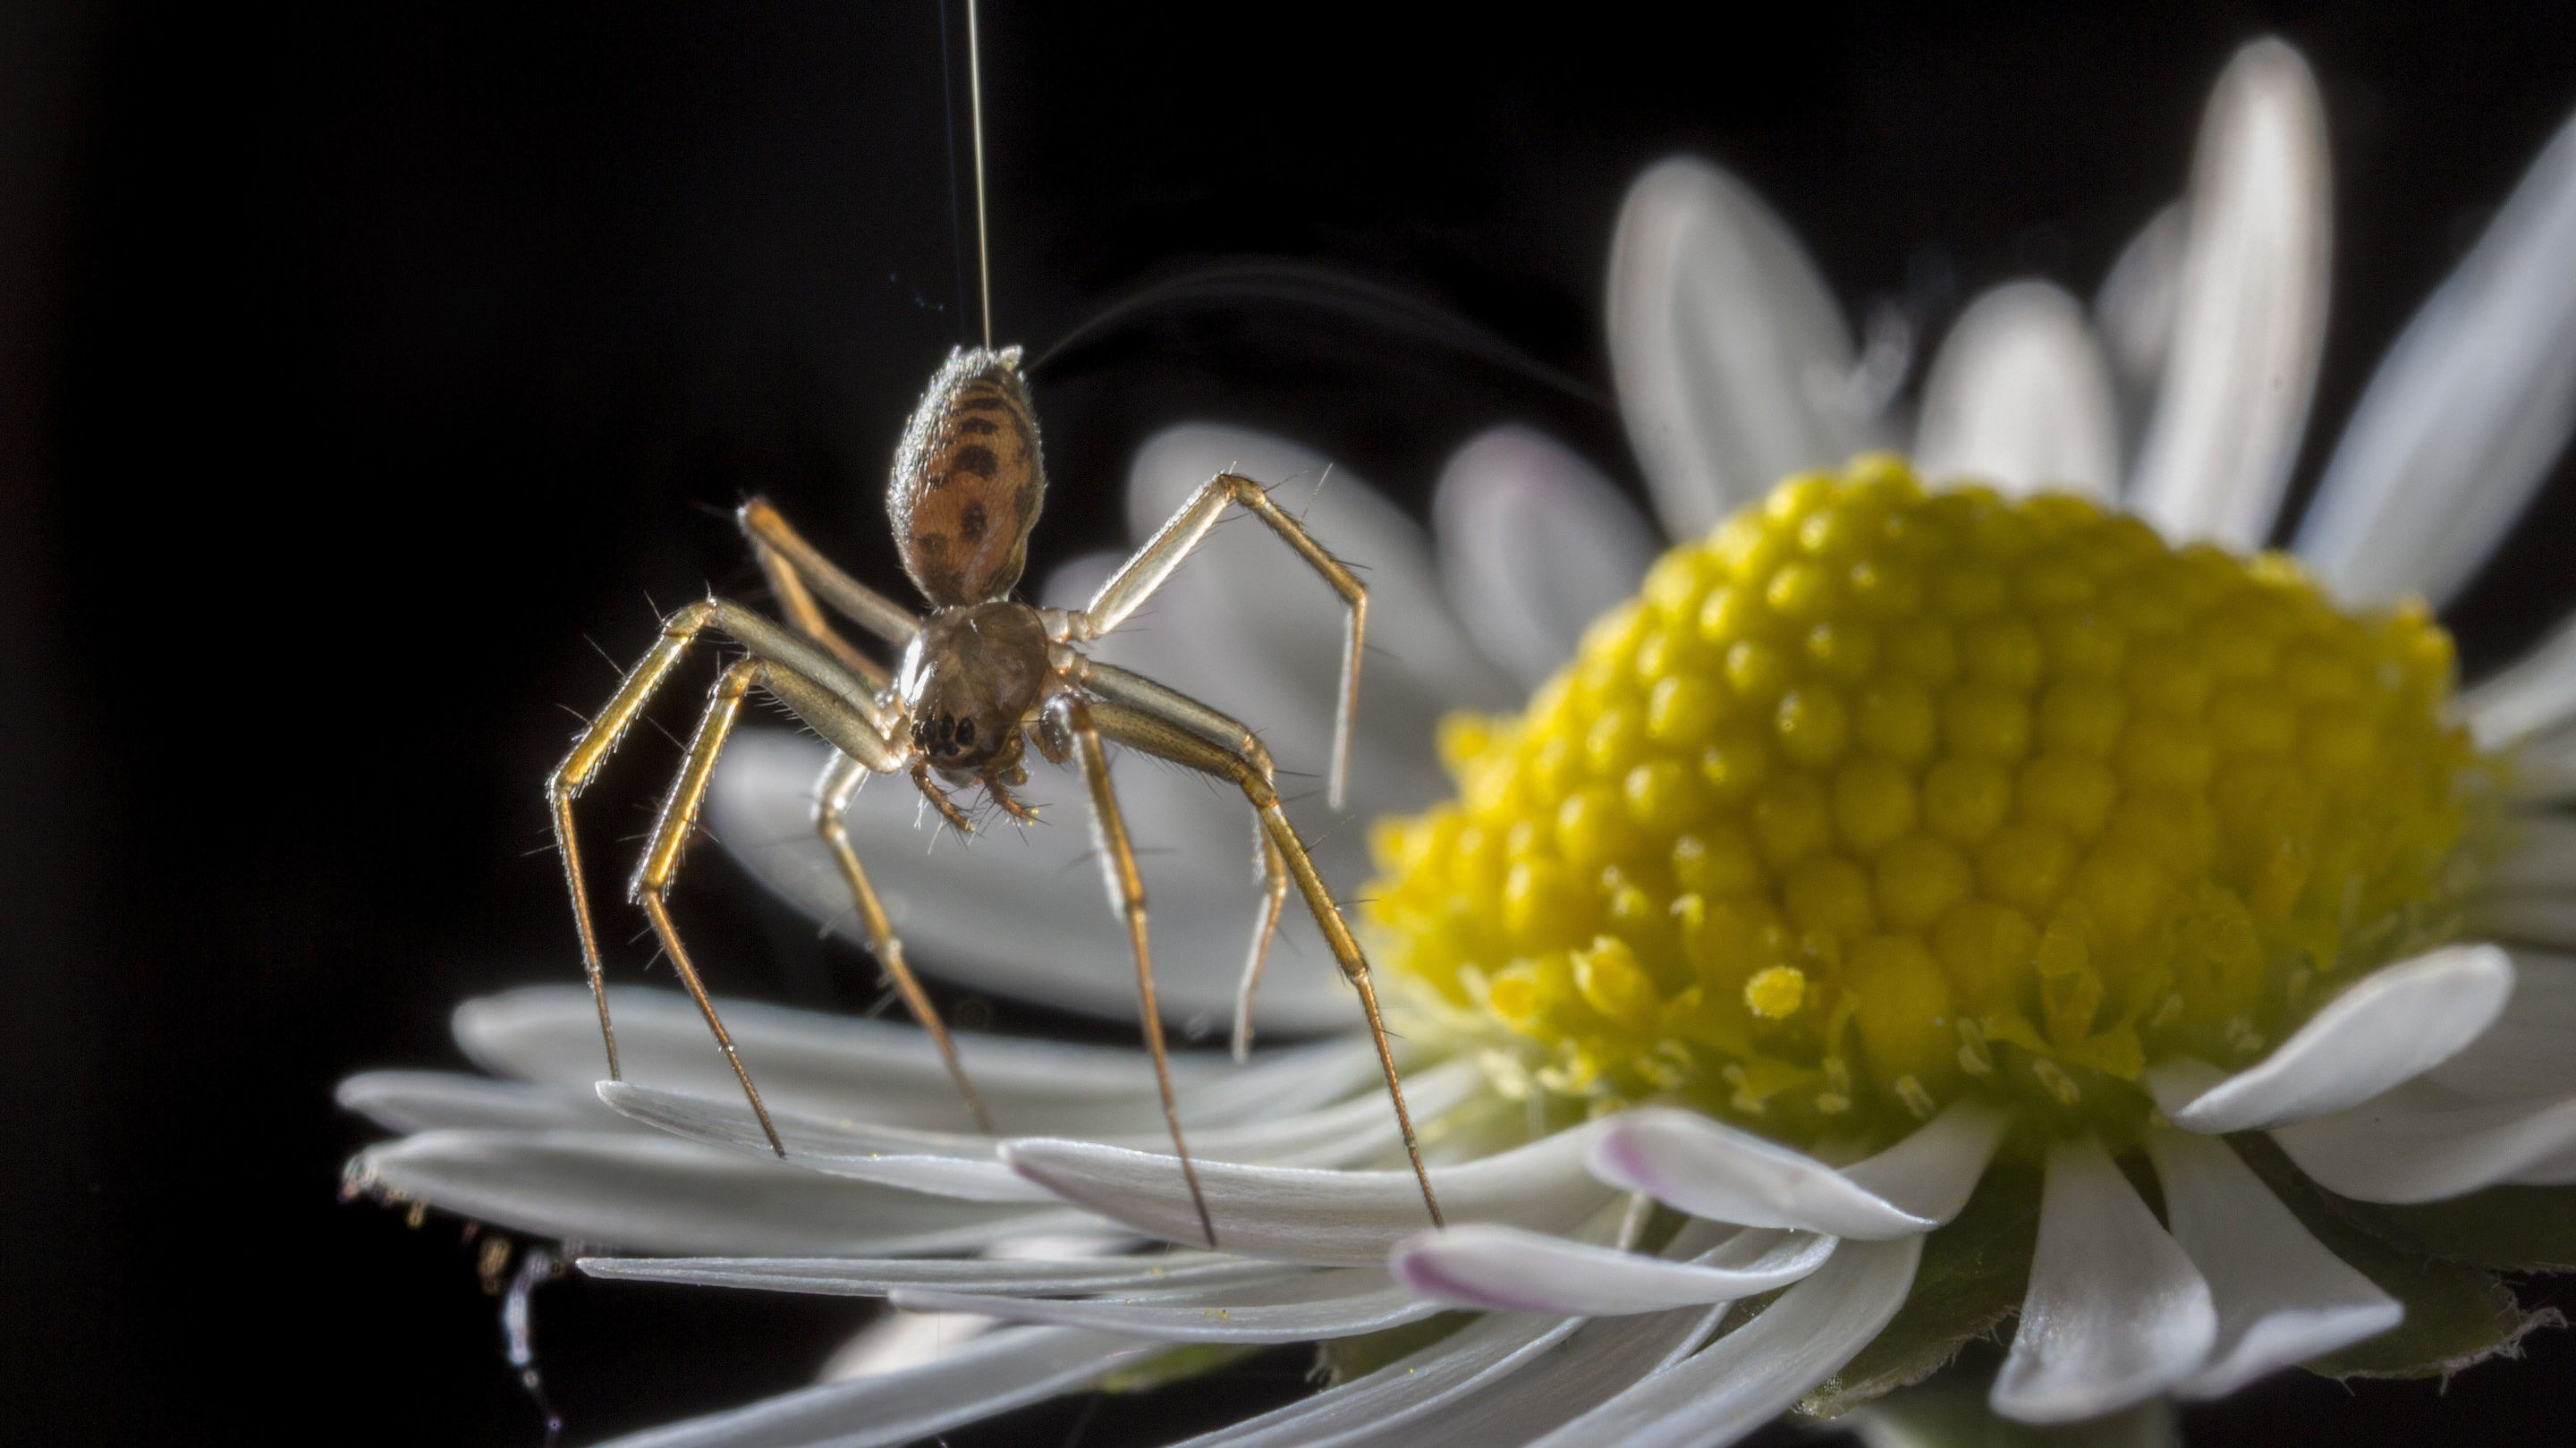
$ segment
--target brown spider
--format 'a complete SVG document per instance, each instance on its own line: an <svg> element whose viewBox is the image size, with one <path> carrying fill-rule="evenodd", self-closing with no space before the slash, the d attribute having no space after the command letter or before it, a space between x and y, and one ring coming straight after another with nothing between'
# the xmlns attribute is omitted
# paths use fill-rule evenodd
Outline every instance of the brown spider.
<svg viewBox="0 0 2576 1448"><path fill-rule="evenodd" d="M874 954L940 1052L983 1132L994 1128L847 837L841 815L868 775L904 773L952 826L967 832L969 821L932 777L983 790L1017 820L1033 817L1009 789L1025 782L1024 740L1052 763L1077 763L1089 789L1110 898L1128 923L1145 1030L1175 1148L1210 1246L1216 1239L1177 1118L1149 951L1145 890L1112 784L1104 745L1115 742L1237 784L1258 813L1265 897L1237 997L1236 1054L1247 1047L1250 1005L1292 877L1345 975L1357 987L1408 1153L1434 1224L1441 1219L1410 1122L1366 960L1279 802L1267 749L1245 725L1170 688L1088 657L1081 646L1116 629L1176 570L1231 502L1256 515L1321 575L1348 607L1329 797L1341 809L1366 616L1366 590L1251 480L1228 472L1211 478L1078 610L1041 609L1011 598L1046 491L1037 426L1016 349L956 349L909 420L896 456L887 505L905 569L933 609L924 619L850 578L757 498L737 516L793 630L741 605L713 596L672 613L655 644L550 778L547 790L613 1080L619 1072L597 941L573 827L572 804L698 636L713 629L748 650L718 680L629 887L727 1057L775 1151L786 1151L669 917L666 898L720 753L750 691L762 688L837 749L819 784L813 823L841 870ZM892 673L857 649L826 620L826 606L904 653Z"/></svg>

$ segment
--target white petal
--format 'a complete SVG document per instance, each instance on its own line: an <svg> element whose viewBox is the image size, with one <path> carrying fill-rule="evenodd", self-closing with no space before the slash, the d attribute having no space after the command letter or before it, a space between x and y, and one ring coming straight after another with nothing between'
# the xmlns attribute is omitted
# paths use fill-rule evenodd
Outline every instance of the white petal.
<svg viewBox="0 0 2576 1448"><path fill-rule="evenodd" d="M2555 814L2517 817L2508 826L2514 836L2510 850L2486 870L2479 884L2482 890L2500 893L2576 894L2576 819Z"/></svg>
<svg viewBox="0 0 2576 1448"><path fill-rule="evenodd" d="M1282 1276L1234 1286L1163 1292L1133 1291L1116 1298L1066 1300L972 1294L920 1288L896 1288L889 1296L894 1305L912 1310L961 1311L1019 1321L1105 1329L1168 1341L1258 1343L1295 1342L1380 1331L1435 1315L1442 1308L1390 1283L1383 1270L1344 1269Z"/></svg>
<svg viewBox="0 0 2576 1448"><path fill-rule="evenodd" d="M2576 719L2576 615L2555 626L2547 638L2515 663L2464 692L2459 705L2462 715L2469 721L2482 747L2495 749L2522 738L2547 732Z"/></svg>
<svg viewBox="0 0 2576 1448"><path fill-rule="evenodd" d="M1482 1448L1499 1443L1519 1443L1572 1421L1602 1400L1669 1367L1707 1337L1729 1309L1718 1307L1616 1317L1585 1323L1553 1352L1411 1429L1380 1430L1334 1440L1338 1448Z"/></svg>
<svg viewBox="0 0 2576 1448"><path fill-rule="evenodd" d="M2426 1080L2475 1100L2509 1100L2576 1095L2576 959L2533 951L2515 951L2515 990L2500 1019L2465 1050L2427 1073Z"/></svg>
<svg viewBox="0 0 2576 1448"><path fill-rule="evenodd" d="M1498 1441L1522 1440L1572 1417L1586 1405L1675 1360L1706 1337L1725 1307L1622 1316L1589 1323L1547 1314L1487 1313L1442 1342L1351 1383L1190 1443L1189 1448L1445 1448L1480 1448ZM1691 1222L1661 1252L1667 1258L1688 1257L1715 1242L1747 1236L1706 1223Z"/></svg>
<svg viewBox="0 0 2576 1448"><path fill-rule="evenodd" d="M925 1438L1012 1408L1080 1388L1163 1349L1159 1345L1113 1334L1054 1328L1028 1328L992 1332L933 1362L899 1372L826 1384L615 1440L603 1448L885 1448Z"/></svg>
<svg viewBox="0 0 2576 1448"><path fill-rule="evenodd" d="M2117 411L2109 371L2077 301L2046 282L2023 281L1992 289L1973 302L1954 323L1925 381L1915 451L1921 472L1936 479L1964 476L1991 482L2008 493L2073 492L2107 500L2115 496L2119 468Z"/></svg>
<svg viewBox="0 0 2576 1448"><path fill-rule="evenodd" d="M999 1325L995 1320L967 1314L915 1314L894 1311L884 1312L834 1350L816 1374L817 1383L832 1383L891 1374L930 1365L947 1357Z"/></svg>
<svg viewBox="0 0 2576 1448"><path fill-rule="evenodd" d="M2437 607L2455 596L2499 542L2554 466L2576 424L2576 174L2576 121L2562 127L2470 253L2409 323L2365 391L2298 536L2297 550L2316 573L2350 603L2380 605L2417 592Z"/></svg>
<svg viewBox="0 0 2576 1448"><path fill-rule="evenodd" d="M2525 738L2517 742L2513 771L2508 783L2510 798L2526 806L2562 806L2576 802L2576 728L2564 725L2540 735Z"/></svg>
<svg viewBox="0 0 2576 1448"><path fill-rule="evenodd" d="M1396 1247L1389 1264L1398 1281L1420 1294L1458 1305L1510 1311L1552 1312L1577 1316L1607 1316L1726 1302L1783 1286L1811 1274L1832 1252L1835 1240L1811 1234L1752 1229L1692 1260L1681 1262L1494 1225L1470 1225L1422 1233Z"/></svg>
<svg viewBox="0 0 2576 1448"><path fill-rule="evenodd" d="M2219 1326L2210 1361L2180 1386L2185 1397L2220 1397L2271 1371L2311 1359L2392 1328L2403 1318L2403 1307L2317 1241L2226 1144L2189 1133L2158 1127L2147 1141L2158 1172L2171 1231L2210 1288Z"/></svg>
<svg viewBox="0 0 2576 1448"><path fill-rule="evenodd" d="M1782 1413L1817 1383L1837 1371L1876 1336L1903 1303L1912 1285L1922 1246L1919 1236L1889 1241L1844 1243L1823 1269L1785 1293L1760 1314L1697 1353L1643 1379L1537 1441L1533 1448L1583 1448L1614 1443L1626 1448L1675 1448L1732 1441Z"/></svg>
<svg viewBox="0 0 2576 1448"><path fill-rule="evenodd" d="M2163 373L2171 340L2188 228L2182 205L2176 202L2162 207L2123 248L2097 292L2093 311L2105 354L2114 368L2124 398L2148 394Z"/></svg>
<svg viewBox="0 0 2576 1448"><path fill-rule="evenodd" d="M2470 931L2508 941L2564 950L2576 950L2576 895L2531 895L2480 896L2467 902L2464 924Z"/></svg>
<svg viewBox="0 0 2576 1448"><path fill-rule="evenodd" d="M827 1121L853 1115L887 1125L957 1130L971 1124L945 1066L925 1035L910 1025L720 999L717 1006L767 1103ZM970 1076L1005 1129L1142 1130L1162 1120L1150 1063L1141 1051L959 1032L957 1045ZM1343 1040L1264 1053L1243 1069L1216 1052L1178 1052L1171 1062L1185 1122L1214 1126L1318 1107L1374 1083L1379 1068L1366 1040ZM525 988L465 1002L454 1015L456 1039L471 1058L494 1073L589 1092L604 1069L595 1008L586 988L570 985ZM691 1000L674 992L619 987L609 993L627 1079L715 1100L738 1095L739 1087Z"/></svg>
<svg viewBox="0 0 2576 1448"><path fill-rule="evenodd" d="M2329 171L2322 109L2308 65L2291 47L2267 39L2240 49L2219 81L2206 112L2188 200L2188 232L2170 352L2155 412L2146 427L2130 507L2177 540L2206 538L2241 550L2264 541L2297 450L2315 378L2326 312L2330 240Z"/></svg>
<svg viewBox="0 0 2576 1448"><path fill-rule="evenodd" d="M1641 1108L1605 1120L1589 1154L1589 1169L1604 1182L1643 1193L1691 1215L1749 1226L1796 1228L1871 1241L1929 1231L1938 1222L1900 1208L1815 1158L1703 1116L1671 1108Z"/></svg>
<svg viewBox="0 0 2576 1448"><path fill-rule="evenodd" d="M968 1201L1033 1203L1053 1200L1050 1194L1012 1172L997 1159L990 1139L829 1123L773 1107L769 1114L792 1165L807 1170ZM773 1154L766 1133L745 1102L714 1099L605 1080L597 1088L601 1100L624 1117L686 1139L757 1156Z"/></svg>
<svg viewBox="0 0 2576 1448"><path fill-rule="evenodd" d="M771 1118L793 1164L811 1170L977 1201L1049 1201L1053 1195L1001 1163L994 1138L840 1121L830 1123L772 1107ZM1195 1159L1278 1165L1335 1167L1393 1150L1401 1144L1400 1128L1384 1092L1366 1092L1334 1106L1267 1121L1195 1132L1189 1138ZM759 1155L772 1154L767 1134L742 1098L707 1098L626 1083L601 1082L599 1098L624 1117L689 1139ZM1411 1108L1430 1120L1465 1102L1484 1082L1480 1064L1464 1058L1441 1063L1406 1083ZM1104 1135L1100 1143L1154 1151L1169 1142L1168 1129Z"/></svg>
<svg viewBox="0 0 2576 1448"><path fill-rule="evenodd" d="M1302 521L1319 544L1360 573L1369 590L1369 663L1361 688L1365 715L1391 729L1413 728L1460 704L1495 704L1511 696L1508 684L1466 643L1439 589L1428 539L1421 525L1347 469L1282 438L1234 427L1189 423L1158 432L1139 448L1130 473L1126 508L1133 536L1148 537L1210 477L1229 469L1276 488L1280 507ZM1294 747L1302 740L1328 741L1338 678L1342 633L1339 604L1323 580L1266 527L1251 518L1234 518L1216 528L1149 607L1198 629L1207 615L1223 617L1259 647L1258 665L1284 668L1309 705L1294 719L1248 719L1266 733L1283 768L1321 770L1329 751ZM1207 702L1231 710L1234 702L1219 694ZM1192 680L1167 679L1175 687L1193 692ZM1382 708L1373 714L1365 707L1374 694Z"/></svg>
<svg viewBox="0 0 2576 1448"><path fill-rule="evenodd" d="M2069 1422L2112 1412L2172 1387L2203 1365L2215 1338L2218 1323L2208 1285L2100 1145L2090 1137L2057 1143L2048 1158L2038 1236L2018 1332L1988 1399L1997 1413L2029 1423Z"/></svg>
<svg viewBox="0 0 2576 1448"><path fill-rule="evenodd" d="M1428 1224L1419 1188L1410 1171L1329 1171L1202 1162L1196 1170L1222 1249L1247 1255L1310 1263L1379 1263L1402 1240ZM1453 1223L1491 1221L1562 1233L1584 1222L1611 1194L1582 1170L1590 1128L1576 1128L1508 1152L1429 1171L1445 1217ZM1072 1141L1035 1140L1006 1143L1004 1156L1016 1169L1064 1197L1169 1241L1194 1242L1200 1239L1198 1217L1174 1157Z"/></svg>
<svg viewBox="0 0 2576 1448"><path fill-rule="evenodd" d="M1583 630L1593 619L1633 594L1656 550L1650 530L1613 485L1588 462L1551 438L1520 425L1503 425L1482 433L1455 452L1444 467L1432 503L1442 578L1459 618L1486 654L1505 666L1525 686L1536 686L1570 658Z"/></svg>
<svg viewBox="0 0 2576 1448"><path fill-rule="evenodd" d="M1838 389L1853 365L1853 345L1838 306L1788 228L1739 178L1695 158L1675 158L1653 165L1632 184L1618 221L1609 280L1608 338L1621 411L1668 535L1695 538L1788 473L1842 462L1864 435L1838 404Z"/></svg>
<svg viewBox="0 0 2576 1448"><path fill-rule="evenodd" d="M2576 1097L2472 1103L2430 1082L2408 1084L2351 1110L2276 1131L2273 1137L2307 1174L2335 1193L2365 1201L2406 1204L2438 1200L2552 1170L2549 1164L2576 1147Z"/></svg>
<svg viewBox="0 0 2576 1448"><path fill-rule="evenodd" d="M1843 1169L1847 1179L1905 1212L1936 1224L1949 1222L1963 1208L2010 1125L2010 1116L1998 1107L1964 1096L1916 1131L1880 1153Z"/></svg>
<svg viewBox="0 0 2576 1448"><path fill-rule="evenodd" d="M1088 803L1070 775L1039 767L1022 795L1042 811L1037 825L993 824L969 841L933 824L907 780L883 778L861 789L845 818L854 846L918 968L996 992L1114 1019L1136 1018L1135 970L1121 920L1107 904L1091 856ZM1243 945L1258 904L1248 807L1239 796L1225 800L1196 776L1123 756L1114 774L1152 897L1158 992L1168 1022L1185 1030L1196 1016L1213 1028L1230 1016ZM708 830L755 878L809 916L864 947L841 876L810 825L814 783L830 751L819 741L774 729L739 730L719 763L707 805ZM1285 1033L1329 1030L1355 1019L1346 985L1293 909L1286 916L1260 1001L1262 1026Z"/></svg>
<svg viewBox="0 0 2576 1448"><path fill-rule="evenodd" d="M494 1080L480 1076L434 1071L371 1071L345 1078L334 1090L336 1103L396 1132L409 1132L447 1128L483 1128L508 1130L611 1129L620 1121L613 1113L603 1112L595 1098L575 1089Z"/></svg>
<svg viewBox="0 0 2576 1448"><path fill-rule="evenodd" d="M449 1211L529 1234L654 1253L805 1256L869 1256L969 1250L1027 1232L1077 1230L1098 1221L1079 1213L967 1205L813 1173L649 1133L614 1130L603 1132L430 1131L369 1149L359 1157L359 1170L387 1188Z"/></svg>
<svg viewBox="0 0 2576 1448"><path fill-rule="evenodd" d="M2506 953L2490 944L2446 947L2378 970L2351 986L2315 1014L2263 1061L2214 1085L2185 1084L2169 1069L2151 1069L2146 1080L2168 1118L2186 1130L2214 1134L2264 1128L2326 1115L2367 1100L2455 1055L2495 1022L2513 989L2514 969Z"/></svg>
<svg viewBox="0 0 2576 1448"><path fill-rule="evenodd" d="M1388 1435L1430 1431L1426 1415L1458 1405L1472 1405L1492 1393L1505 1391L1561 1354L1558 1349L1583 1323L1526 1314L1487 1314L1444 1339L1365 1376L1264 1414L1185 1441L1179 1448L1351 1448L1387 1440ZM1410 1445L1420 1440L1397 1436L1393 1441Z"/></svg>
<svg viewBox="0 0 2576 1448"><path fill-rule="evenodd" d="M1003 1296L1083 1295L1278 1280L1299 1270L1224 1254L1178 1253L1143 1257L1040 1259L701 1257L581 1258L578 1266L594 1277L842 1296L880 1297L900 1287L926 1287Z"/></svg>

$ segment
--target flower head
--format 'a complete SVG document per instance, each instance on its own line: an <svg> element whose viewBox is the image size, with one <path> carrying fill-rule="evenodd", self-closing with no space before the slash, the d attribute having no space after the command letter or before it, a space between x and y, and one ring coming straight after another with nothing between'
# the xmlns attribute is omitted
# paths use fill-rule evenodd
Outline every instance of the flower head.
<svg viewBox="0 0 2576 1448"><path fill-rule="evenodd" d="M2036 282L1991 292L1962 316L1926 381L1909 464L1870 450L1907 432L1791 237L1743 185L1703 162L1666 162L1636 183L1616 241L1609 324L1623 413L1675 547L1649 566L1648 531L1589 467L1534 433L1506 428L1460 451L1436 504L1442 601L1410 524L1340 475L1312 524L1373 572L1376 636L1405 666L1377 672L1353 778L1378 807L1374 950L1411 987L1409 1087L1451 1229L1428 1232L1364 1043L1346 1038L1177 1071L1222 1252L1135 1249L1199 1235L1134 1053L969 1037L962 1048L1010 1142L966 1134L933 1051L908 1028L729 1007L789 1147L775 1163L685 1002L639 994L617 1006L634 1083L598 1089L589 999L574 986L468 1005L458 1033L506 1082L389 1074L353 1079L342 1099L409 1135L360 1159L362 1181L509 1227L644 1254L586 1260L593 1274L871 1297L1009 1328L864 1376L672 1429L662 1443L900 1442L1058 1391L1193 1371L1237 1345L1326 1339L1336 1384L1207 1442L1715 1443L1796 1407L1830 1417L1916 1382L2017 1317L1985 1402L2021 1421L2060 1422L2233 1387L2296 1362L2332 1372L2450 1372L2542 1323L2489 1273L2576 1266L2576 965L2565 800L2576 796L2576 629L2463 697L2433 614L2501 537L2576 426L2576 124L2567 128L2392 352L2346 431L2290 555L2262 554L2305 420L2323 323L2327 211L2322 119L2304 63L2272 42L2240 54L2212 100L2189 196L2123 258L2095 314ZM979 856L971 894L921 859L890 800L853 816L927 962L1080 1006L1123 1006L1124 951L1049 843ZM1278 624L1265 563L1247 555L1203 587L1184 569L1172 627L1124 640L1168 676L1268 720L1282 758L1315 756L1331 649ZM1177 1013L1221 1011L1246 909L1217 882L1241 824L1192 791L1133 806L1190 842L1163 926ZM797 836L812 752L776 739L729 762L713 806L731 839ZM1220 465L1285 478L1315 462L1275 441L1185 428L1149 444L1136 470L1140 519ZM1271 1020L1309 1027L1348 1020L1337 984L1278 965ZM827 867L789 847L754 854L772 884L830 914Z"/></svg>

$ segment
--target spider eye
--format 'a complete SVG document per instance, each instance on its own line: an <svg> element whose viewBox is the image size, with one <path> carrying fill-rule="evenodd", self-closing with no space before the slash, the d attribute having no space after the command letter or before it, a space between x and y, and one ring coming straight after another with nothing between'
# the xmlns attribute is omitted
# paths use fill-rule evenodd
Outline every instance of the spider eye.
<svg viewBox="0 0 2576 1448"><path fill-rule="evenodd" d="M974 742L975 728L972 719L958 721L955 732L955 740L960 747L969 746Z"/></svg>

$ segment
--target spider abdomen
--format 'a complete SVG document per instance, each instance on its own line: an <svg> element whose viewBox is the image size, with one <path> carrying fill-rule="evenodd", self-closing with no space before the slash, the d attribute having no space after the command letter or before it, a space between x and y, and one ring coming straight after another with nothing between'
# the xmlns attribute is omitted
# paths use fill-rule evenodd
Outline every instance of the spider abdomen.
<svg viewBox="0 0 2576 1448"><path fill-rule="evenodd" d="M1041 510L1045 485L1038 427L1019 364L1020 349L956 349L937 375L905 428L888 492L888 509L904 568L926 598L936 607L954 607L1004 597L1016 583L1025 564L1026 540Z"/></svg>

